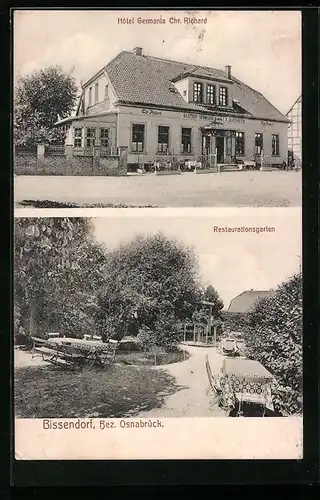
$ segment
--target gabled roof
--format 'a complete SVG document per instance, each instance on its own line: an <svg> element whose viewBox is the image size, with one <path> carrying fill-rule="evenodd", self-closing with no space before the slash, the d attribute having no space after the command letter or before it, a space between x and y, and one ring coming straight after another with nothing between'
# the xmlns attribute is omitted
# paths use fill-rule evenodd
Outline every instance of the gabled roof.
<svg viewBox="0 0 320 500"><path fill-rule="evenodd" d="M297 103L302 101L302 95L300 95L293 104L290 108L286 115L287 117L291 111L292 111L294 107Z"/></svg>
<svg viewBox="0 0 320 500"><path fill-rule="evenodd" d="M271 297L275 292L271 290L255 291L257 290L248 290L250 291L245 291L233 299L231 301L227 312L241 313L245 313L250 312L254 304L257 300L262 298Z"/></svg>
<svg viewBox="0 0 320 500"><path fill-rule="evenodd" d="M212 74L212 79L219 78L227 81L224 70L192 65L185 63L143 55L139 56L134 53L123 51L117 56L105 67L119 101L125 103L131 104L169 107L199 112L199 111L208 112L209 107L186 102L180 93L169 89L174 89L173 80L189 73L206 75ZM289 122L288 118L275 108L262 94L251 88L236 78L232 77L234 98L245 111L248 116L259 119ZM219 108L222 113L228 110ZM217 107L213 111L217 113ZM235 113L240 111L236 108Z"/></svg>

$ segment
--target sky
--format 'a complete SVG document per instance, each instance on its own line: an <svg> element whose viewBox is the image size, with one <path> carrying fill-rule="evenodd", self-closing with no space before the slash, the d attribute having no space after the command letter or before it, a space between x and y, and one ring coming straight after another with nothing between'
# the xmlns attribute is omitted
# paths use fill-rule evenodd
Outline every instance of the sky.
<svg viewBox="0 0 320 500"><path fill-rule="evenodd" d="M198 258L200 275L205 286L210 284L214 286L223 300L226 308L234 297L246 290L265 290L274 289L290 276L299 271L299 266L301 262L301 230L300 209L285 209L272 211L273 215L259 215L254 213L244 216L243 211L234 210L228 214L212 216L174 216L174 211L170 211L171 215L150 216L138 215L120 215L116 217L93 218L96 238L110 249L116 248L120 243L128 241L138 235L151 235L160 232L170 238L174 238L193 248ZM246 226L275 227L275 232L249 233L214 233L214 226L233 227Z"/></svg>
<svg viewBox="0 0 320 500"><path fill-rule="evenodd" d="M231 65L233 75L259 91L283 113L287 113L301 92L301 14L296 11L194 11L187 13L183 11L111 11L77 10L16 10L14 17L14 78L51 65L60 65L67 73L72 71L78 83L84 82L105 65L122 50L132 51L135 46L141 46L146 55L154 56L222 69L227 65ZM138 24L138 18L159 18L161 15L166 24ZM183 19L191 16L201 19L207 18L207 24L184 24ZM134 18L134 24L118 24L118 17L127 18ZM182 19L180 24L170 24L169 19L173 17Z"/></svg>

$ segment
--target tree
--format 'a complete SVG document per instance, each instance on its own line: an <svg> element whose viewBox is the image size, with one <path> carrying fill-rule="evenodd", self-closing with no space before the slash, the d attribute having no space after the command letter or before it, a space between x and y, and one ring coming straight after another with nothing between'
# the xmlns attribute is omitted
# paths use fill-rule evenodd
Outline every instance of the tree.
<svg viewBox="0 0 320 500"><path fill-rule="evenodd" d="M303 332L302 325L302 276L299 272L280 285L273 296L260 299L255 304L249 320L250 329L246 332L246 343L249 356L261 362L276 377L277 385L275 392L277 406L283 413L290 414L299 413L301 409L303 352L302 339Z"/></svg>
<svg viewBox="0 0 320 500"><path fill-rule="evenodd" d="M15 223L14 280L16 308L16 324L20 323L24 330L31 335L40 334L49 329L57 329L62 333L74 336L93 332L95 328L95 317L97 309L97 291L102 283L102 275L101 271L105 261L105 249L95 241L91 224L89 220L81 218L17 218Z"/></svg>
<svg viewBox="0 0 320 500"><path fill-rule="evenodd" d="M212 309L213 317L217 318L220 317L224 304L218 293L212 285L208 285L204 291L203 300L213 303L214 305Z"/></svg>
<svg viewBox="0 0 320 500"><path fill-rule="evenodd" d="M113 323L116 329L124 335L127 323L133 315L137 316L140 328L147 325L154 333L161 314L178 320L191 316L201 297L201 289L198 274L197 259L193 251L176 240L169 239L160 233L153 236L143 237L139 236L110 253L107 262L104 275L104 282L99 299L101 328L103 332L105 318L113 318ZM159 326L157 332L159 338Z"/></svg>
<svg viewBox="0 0 320 500"><path fill-rule="evenodd" d="M22 77L18 81L15 91L14 106L14 141L16 145L34 146L38 143L58 143L64 140L64 133L59 129L53 127L54 123L58 120L58 116L65 118L73 111L77 99L78 91L75 79L70 75L66 73L58 66L51 66L47 68Z"/></svg>

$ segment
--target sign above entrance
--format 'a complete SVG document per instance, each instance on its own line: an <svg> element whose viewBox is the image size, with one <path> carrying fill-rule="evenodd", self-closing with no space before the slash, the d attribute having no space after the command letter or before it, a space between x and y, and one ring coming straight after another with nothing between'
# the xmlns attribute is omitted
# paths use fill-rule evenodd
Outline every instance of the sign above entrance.
<svg viewBox="0 0 320 500"><path fill-rule="evenodd" d="M147 109L143 108L142 110L141 108L141 113L149 115L157 116L161 116L162 114L162 112L157 110L149 109Z"/></svg>
<svg viewBox="0 0 320 500"><path fill-rule="evenodd" d="M189 113L183 113L183 118L194 119L207 120L211 120L212 122L212 126L222 126L226 123L245 123L245 119L243 118L236 117L230 116L216 116L199 114Z"/></svg>
<svg viewBox="0 0 320 500"><path fill-rule="evenodd" d="M211 129L202 129L203 136L207 136L224 137L234 137L236 136L236 132L235 130L231 130Z"/></svg>

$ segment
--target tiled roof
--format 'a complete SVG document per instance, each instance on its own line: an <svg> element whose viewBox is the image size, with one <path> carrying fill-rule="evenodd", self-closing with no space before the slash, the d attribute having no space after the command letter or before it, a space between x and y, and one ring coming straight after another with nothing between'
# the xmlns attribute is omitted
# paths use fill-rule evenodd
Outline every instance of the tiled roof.
<svg viewBox="0 0 320 500"><path fill-rule="evenodd" d="M223 70L191 65L183 63L144 55L140 56L124 50L105 67L119 100L130 103L158 106L167 106L175 108L208 112L208 107L191 103L187 103L175 88L172 80L184 74L192 72L196 75L222 79L227 80ZM288 122L288 118L279 111L261 94L237 79L232 77L235 100L239 101L239 106L246 111L248 115L259 119L283 121Z"/></svg>
<svg viewBox="0 0 320 500"><path fill-rule="evenodd" d="M261 291L249 290L251 291L246 291L242 293L233 299L231 301L228 310L229 312L240 313L245 313L249 312L252 307L257 300L263 298L267 297L271 297L275 292L270 290L265 291Z"/></svg>

